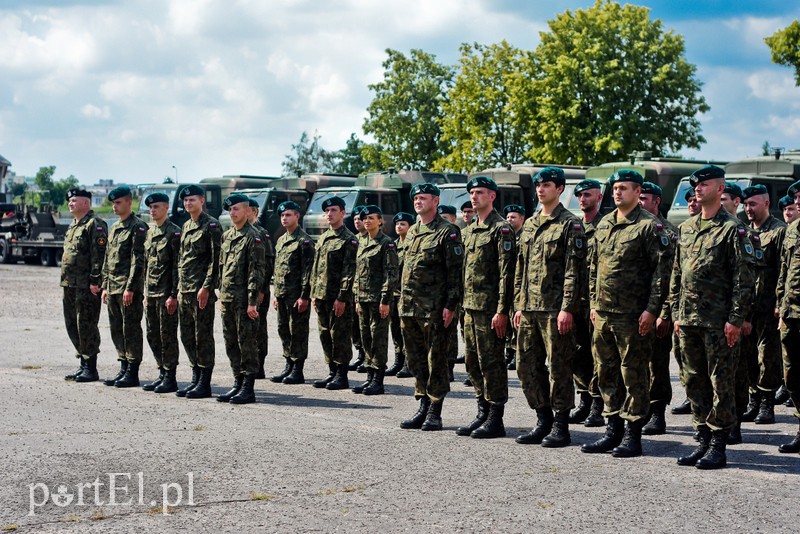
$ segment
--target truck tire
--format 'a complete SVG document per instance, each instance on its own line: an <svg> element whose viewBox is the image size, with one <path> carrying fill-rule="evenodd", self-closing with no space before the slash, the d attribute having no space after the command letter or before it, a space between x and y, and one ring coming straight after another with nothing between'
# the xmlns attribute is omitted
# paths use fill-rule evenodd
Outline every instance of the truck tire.
<svg viewBox="0 0 800 534"><path fill-rule="evenodd" d="M62 258L63 250L61 249L57 249L55 253L55 266L60 268L62 265Z"/></svg>
<svg viewBox="0 0 800 534"><path fill-rule="evenodd" d="M55 250L47 248L43 248L40 253L40 262L42 266L52 267L56 265Z"/></svg>
<svg viewBox="0 0 800 534"><path fill-rule="evenodd" d="M11 263L12 259L10 247L6 240L0 237L0 264L6 264Z"/></svg>

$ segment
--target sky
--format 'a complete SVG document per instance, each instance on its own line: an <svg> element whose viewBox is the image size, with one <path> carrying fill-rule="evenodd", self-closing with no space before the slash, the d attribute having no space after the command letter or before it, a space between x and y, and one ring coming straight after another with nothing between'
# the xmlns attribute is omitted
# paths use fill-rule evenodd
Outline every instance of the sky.
<svg viewBox="0 0 800 534"><path fill-rule="evenodd" d="M56 165L56 180L72 175L88 186L103 178L132 184L158 182L169 176L185 182L212 176L243 174L278 176L283 161L303 132L317 133L324 149L340 150L352 132L364 139L362 126L372 94L367 85L381 80L387 47L407 53L413 47L435 54L440 62L456 64L461 42L495 43L505 39L519 48L534 49L549 20L565 10L591 7L593 0L151 0L0 0L0 154L12 162L11 171L32 177L40 166ZM710 160L731 160L758 154L764 141L787 148L800 148L800 89L794 85L793 69L773 64L763 39L800 17L798 0L723 1L643 0L636 3L651 8L651 16L685 38L687 60L695 64L710 111L700 116L705 143L700 150L682 150L683 156Z"/></svg>

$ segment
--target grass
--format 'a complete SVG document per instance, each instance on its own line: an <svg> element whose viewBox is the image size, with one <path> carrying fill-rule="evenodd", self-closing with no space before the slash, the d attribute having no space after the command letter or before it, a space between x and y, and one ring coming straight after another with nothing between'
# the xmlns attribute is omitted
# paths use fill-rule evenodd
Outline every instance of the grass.
<svg viewBox="0 0 800 534"><path fill-rule="evenodd" d="M107 518L108 517L101 512L97 512L89 518L93 521L98 521L103 520Z"/></svg>
<svg viewBox="0 0 800 534"><path fill-rule="evenodd" d="M15 524L9 524L11 525L6 525L1 528L0 530L4 531L5 532L16 531L18 528L19 527Z"/></svg>
<svg viewBox="0 0 800 534"><path fill-rule="evenodd" d="M274 498L274 495L267 494L263 493L258 493L254 492L250 494L250 500L253 501L265 501L270 500Z"/></svg>
<svg viewBox="0 0 800 534"><path fill-rule="evenodd" d="M207 427L200 425L198 425L193 428L194 431L204 431L206 428Z"/></svg>
<svg viewBox="0 0 800 534"><path fill-rule="evenodd" d="M23 365L21 368L24 370L37 370L43 368L39 365Z"/></svg>

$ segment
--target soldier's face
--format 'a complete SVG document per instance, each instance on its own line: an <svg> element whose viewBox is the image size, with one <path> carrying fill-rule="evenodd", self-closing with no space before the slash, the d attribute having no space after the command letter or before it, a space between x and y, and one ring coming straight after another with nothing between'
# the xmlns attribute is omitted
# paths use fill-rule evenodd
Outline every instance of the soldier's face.
<svg viewBox="0 0 800 534"><path fill-rule="evenodd" d="M153 202L149 207L149 213L152 220L157 221L161 221L165 219L167 215L168 203L164 202Z"/></svg>
<svg viewBox="0 0 800 534"><path fill-rule="evenodd" d="M639 198L639 202L642 208L654 215L657 215L660 202L660 198L658 196L648 193L640 193Z"/></svg>
<svg viewBox="0 0 800 534"><path fill-rule="evenodd" d="M205 202L205 197L198 195L189 195L183 198L183 202L185 211L191 214L197 214L203 209L203 205Z"/></svg>
<svg viewBox="0 0 800 534"><path fill-rule="evenodd" d="M492 190L482 187L474 187L470 192L470 200L474 209L479 212L488 208L491 207L496 195Z"/></svg>
<svg viewBox="0 0 800 534"><path fill-rule="evenodd" d="M287 210L281 213L281 225L285 228L293 228L298 225L299 221L300 214L293 210Z"/></svg>
<svg viewBox="0 0 800 534"><path fill-rule="evenodd" d="M456 218L455 215L450 214L446 213L442 213L441 216L446 220L451 223L455 223L456 222Z"/></svg>
<svg viewBox="0 0 800 534"><path fill-rule="evenodd" d="M769 204L768 195L765 194L761 195L756 195L745 200L745 211L749 220L759 222L766 218L768 214Z"/></svg>
<svg viewBox="0 0 800 534"><path fill-rule="evenodd" d="M519 231L522 226L524 222L524 219L522 215L516 212L509 212L506 217L507 222L510 224L515 231Z"/></svg>
<svg viewBox="0 0 800 534"><path fill-rule="evenodd" d="M614 184L613 189L613 197L617 207L623 209L629 209L639 202L640 193L641 189L638 184L631 182L619 182Z"/></svg>
<svg viewBox="0 0 800 534"><path fill-rule="evenodd" d="M538 200L543 204L550 204L560 197L561 192L564 188L560 186L556 186L555 182L549 181L545 182L540 182L536 184L536 192Z"/></svg>
<svg viewBox="0 0 800 534"><path fill-rule="evenodd" d="M690 216L693 216L701 212L701 206L698 201L696 196L691 196L687 204L687 208Z"/></svg>
<svg viewBox="0 0 800 534"><path fill-rule="evenodd" d="M112 209L115 214L121 216L128 214L131 210L132 198L129 196L125 196L127 197L119 198L113 201L112 205Z"/></svg>
<svg viewBox="0 0 800 534"><path fill-rule="evenodd" d="M229 212L231 220L234 226L238 227L242 226L246 222L248 218L249 206L246 202L240 202L229 207Z"/></svg>
<svg viewBox="0 0 800 534"><path fill-rule="evenodd" d="M423 193L414 196L413 202L415 211L418 215L432 215L438 208L439 197L431 194Z"/></svg>
<svg viewBox="0 0 800 534"><path fill-rule="evenodd" d="M255 223L257 221L259 212L259 208L251 207L250 206L249 220L251 224Z"/></svg>
<svg viewBox="0 0 800 534"><path fill-rule="evenodd" d="M738 196L733 196L728 193L723 193L721 196L721 203L724 208L732 215L736 215L737 210L740 203L740 200Z"/></svg>
<svg viewBox="0 0 800 534"><path fill-rule="evenodd" d="M787 224L789 224L798 218L799 213L797 204L790 204L784 208L783 213L784 219Z"/></svg>
<svg viewBox="0 0 800 534"><path fill-rule="evenodd" d="M800 192L799 192L794 195L794 201L796 206L800 209Z"/></svg>
<svg viewBox="0 0 800 534"><path fill-rule="evenodd" d="M334 227L338 227L341 223L344 217L345 212L341 207L337 206L329 206L325 211L325 216L326 220L330 226Z"/></svg>
<svg viewBox="0 0 800 534"><path fill-rule="evenodd" d="M360 233L363 229L363 222L360 216L353 216L353 221L356 231Z"/></svg>
<svg viewBox="0 0 800 534"><path fill-rule="evenodd" d="M700 182L694 187L697 202L702 206L705 205L711 205L720 201L720 196L724 188L724 181L721 179L712 179Z"/></svg>
<svg viewBox="0 0 800 534"><path fill-rule="evenodd" d="M579 207L583 212L594 211L598 205L602 196L602 191L594 188L587 190L581 191L577 196Z"/></svg>
<svg viewBox="0 0 800 534"><path fill-rule="evenodd" d="M377 214L369 214L364 217L362 221L365 229L370 233L381 228L382 222L382 217Z"/></svg>
<svg viewBox="0 0 800 534"><path fill-rule="evenodd" d="M88 211L90 204L90 198L74 196L68 200L69 211L74 214L75 213L84 213Z"/></svg>
<svg viewBox="0 0 800 534"><path fill-rule="evenodd" d="M406 235L410 227L409 223L405 221L399 221L395 223L395 231L398 235L402 237Z"/></svg>
<svg viewBox="0 0 800 534"><path fill-rule="evenodd" d="M462 209L462 217L463 221L468 222L470 222L474 216L475 210L471 207L465 207L463 208Z"/></svg>

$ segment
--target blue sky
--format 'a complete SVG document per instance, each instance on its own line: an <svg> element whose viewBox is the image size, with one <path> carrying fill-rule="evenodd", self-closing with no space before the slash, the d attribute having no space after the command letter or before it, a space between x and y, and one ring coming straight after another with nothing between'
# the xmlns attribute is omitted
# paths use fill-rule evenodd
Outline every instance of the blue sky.
<svg viewBox="0 0 800 534"><path fill-rule="evenodd" d="M457 62L460 42L491 43L506 39L515 46L534 49L547 21L562 11L592 6L592 1L389 0L283 1L233 0L4 0L0 7L0 151L18 174L33 175L41 165L57 165L56 179L72 174L88 185L104 177L131 184L160 181L177 167L181 182L225 174L279 175L284 157L303 131L317 132L325 149L340 149L352 131L363 137L361 127L372 95L366 86L381 79L384 50L420 48L451 64ZM685 37L687 59L698 66L697 75L711 110L700 118L707 143L699 151L683 150L685 156L728 161L757 154L766 139L776 146L800 149L800 88L795 87L792 69L772 64L763 38L800 17L800 2L688 1L638 1L652 9L651 16Z"/></svg>

